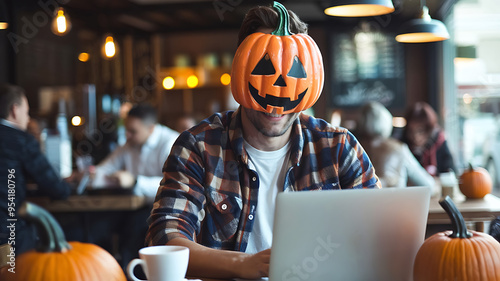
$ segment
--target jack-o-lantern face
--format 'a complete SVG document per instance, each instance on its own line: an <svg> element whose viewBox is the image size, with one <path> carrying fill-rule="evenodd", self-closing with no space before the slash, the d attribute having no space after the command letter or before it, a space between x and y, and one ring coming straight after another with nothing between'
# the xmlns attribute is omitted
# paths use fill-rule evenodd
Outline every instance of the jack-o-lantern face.
<svg viewBox="0 0 500 281"><path fill-rule="evenodd" d="M319 49L311 37L305 34L274 35L281 32L276 31L271 34L257 33L251 34L242 42L235 55L233 62L231 88L235 100L244 107L270 113L285 114L299 112L310 107L315 103L322 91L324 76L322 57ZM277 7L280 12L280 20L288 15L285 8L279 3ZM282 9L287 13L283 17Z"/></svg>
<svg viewBox="0 0 500 281"><path fill-rule="evenodd" d="M267 90L265 97L260 96L258 90L249 82L248 86L252 97L262 108L266 109L268 106L273 107L282 107L284 111L289 111L295 109L303 99L308 89L307 88L299 94L296 100L293 100L289 97L279 97L272 95L271 96ZM251 73L253 76L260 75L271 75L271 79L275 78L276 71L268 54L266 54L259 62ZM290 70L286 76L293 78L302 79L307 78L307 74L304 69L303 65L296 55L290 69ZM287 84L282 74L278 74L279 76L272 85L274 87L281 87L286 88Z"/></svg>

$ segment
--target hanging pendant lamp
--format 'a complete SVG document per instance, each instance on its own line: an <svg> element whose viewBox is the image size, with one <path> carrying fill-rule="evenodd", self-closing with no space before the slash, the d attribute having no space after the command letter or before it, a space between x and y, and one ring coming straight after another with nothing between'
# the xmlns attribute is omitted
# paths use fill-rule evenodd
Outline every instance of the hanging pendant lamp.
<svg viewBox="0 0 500 281"><path fill-rule="evenodd" d="M346 17L357 17L376 16L390 13L394 11L394 6L391 0L332 0L330 6L324 10L324 13L331 16Z"/></svg>
<svg viewBox="0 0 500 281"><path fill-rule="evenodd" d="M66 12L63 8L58 8L55 12L53 20L52 19L51 29L54 34L59 36L63 36L67 34L71 29L72 25L70 20Z"/></svg>
<svg viewBox="0 0 500 281"><path fill-rule="evenodd" d="M396 37L395 36L396 41L404 43L422 43L442 41L449 39L450 36L445 25L441 21L437 20L431 18L429 14L429 10L424 2L422 5L422 14L420 18L411 20L406 23L402 26L400 31Z"/></svg>
<svg viewBox="0 0 500 281"><path fill-rule="evenodd" d="M6 3L2 2L0 5L0 30L5 29L7 29L9 25L8 23L7 14L7 10Z"/></svg>
<svg viewBox="0 0 500 281"><path fill-rule="evenodd" d="M113 59L118 52L118 47L113 36L110 34L106 34L101 49L101 51L103 58L108 60Z"/></svg>

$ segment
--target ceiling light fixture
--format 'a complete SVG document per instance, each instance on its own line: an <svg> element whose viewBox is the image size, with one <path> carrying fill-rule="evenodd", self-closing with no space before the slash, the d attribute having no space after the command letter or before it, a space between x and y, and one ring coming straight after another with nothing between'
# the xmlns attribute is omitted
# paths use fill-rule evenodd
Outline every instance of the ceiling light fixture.
<svg viewBox="0 0 500 281"><path fill-rule="evenodd" d="M72 25L69 18L67 14L63 8L58 8L55 12L51 27L52 32L56 35L61 36L63 36L67 34L71 29Z"/></svg>
<svg viewBox="0 0 500 281"><path fill-rule="evenodd" d="M396 41L403 43L422 43L442 41L449 39L449 34L445 25L441 21L430 18L429 10L425 3L425 0L421 0L422 12L420 18L414 19L407 22L402 26L400 31L396 37Z"/></svg>
<svg viewBox="0 0 500 281"><path fill-rule="evenodd" d="M357 17L376 16L391 13L395 10L394 6L391 0L335 0L331 2L331 6L327 8L323 11L326 15L342 17Z"/></svg>
<svg viewBox="0 0 500 281"><path fill-rule="evenodd" d="M7 10L6 3L5 4L3 0L2 3L0 5L0 30L7 29L9 25L8 22L7 14Z"/></svg>
<svg viewBox="0 0 500 281"><path fill-rule="evenodd" d="M104 42L102 46L102 54L105 59L112 59L116 54L118 49L114 39L112 35L106 35L105 38Z"/></svg>

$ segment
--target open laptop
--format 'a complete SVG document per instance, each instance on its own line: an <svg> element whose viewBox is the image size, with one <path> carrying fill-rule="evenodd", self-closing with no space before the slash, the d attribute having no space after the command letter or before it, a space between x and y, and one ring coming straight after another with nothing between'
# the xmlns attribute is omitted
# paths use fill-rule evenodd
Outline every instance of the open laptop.
<svg viewBox="0 0 500 281"><path fill-rule="evenodd" d="M126 195L133 194L133 188L123 188L118 186L110 185L106 183L104 177L100 178L96 181L94 177L93 181L90 180L90 172L85 172L79 182L75 189L75 195ZM93 186L97 184L97 187Z"/></svg>
<svg viewBox="0 0 500 281"><path fill-rule="evenodd" d="M90 176L89 172L85 172L79 182L75 190L76 195L82 195L85 191L89 182L90 178Z"/></svg>
<svg viewBox="0 0 500 281"><path fill-rule="evenodd" d="M292 280L297 281L301 280L378 281L405 281L412 280L413 263L417 252L424 240L430 197L430 189L425 187L412 187L403 189L389 188L378 190L342 190L278 193L275 213L269 281Z"/></svg>

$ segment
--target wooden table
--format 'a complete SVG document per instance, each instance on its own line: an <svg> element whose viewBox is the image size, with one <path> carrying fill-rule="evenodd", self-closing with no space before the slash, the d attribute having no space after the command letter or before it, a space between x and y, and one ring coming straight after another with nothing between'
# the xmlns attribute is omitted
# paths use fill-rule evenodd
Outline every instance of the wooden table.
<svg viewBox="0 0 500 281"><path fill-rule="evenodd" d="M33 197L26 199L40 206L52 213L65 212L87 212L110 211L133 211L145 206L146 202L145 197L134 195L92 195L94 196L83 195L75 196L70 196L65 200L52 200L47 197Z"/></svg>
<svg viewBox="0 0 500 281"><path fill-rule="evenodd" d="M90 242L90 228L93 222L90 217L99 212L110 213L108 212L118 213L122 212L125 214L136 212L142 212L146 205L146 197L128 194L122 194L118 195L73 195L64 200L53 200L47 197L28 197L27 200L42 207L54 215L57 220L61 223L60 219L64 218L64 221L79 221L83 227L83 242Z"/></svg>
<svg viewBox="0 0 500 281"><path fill-rule="evenodd" d="M453 198L453 200L459 210L462 214L466 222L471 222L475 224L476 230L484 232L484 222L488 222L500 215L500 198L488 193L483 199L467 199L462 195L458 195ZM449 217L439 204L439 197L431 197L428 220L428 224L447 224L451 223Z"/></svg>
<svg viewBox="0 0 500 281"><path fill-rule="evenodd" d="M241 279L237 278L233 279L219 279L205 278L187 277L186 276L187 281L200 281L198 280L205 281L266 281L270 280L266 277L265 277L258 279ZM297 280L299 280L298 277ZM294 280L296 279L291 279Z"/></svg>

